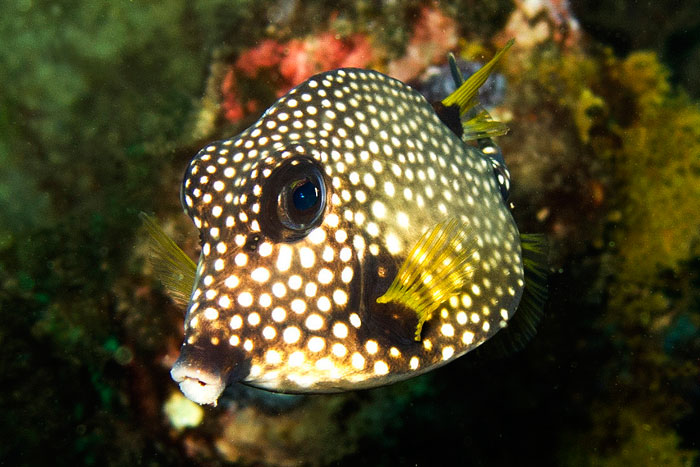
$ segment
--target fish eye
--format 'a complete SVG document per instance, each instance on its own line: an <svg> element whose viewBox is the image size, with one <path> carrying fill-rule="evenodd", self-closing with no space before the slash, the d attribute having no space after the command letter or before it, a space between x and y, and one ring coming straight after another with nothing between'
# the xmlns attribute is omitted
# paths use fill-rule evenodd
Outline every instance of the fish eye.
<svg viewBox="0 0 700 467"><path fill-rule="evenodd" d="M293 192L292 196L293 202L293 208L299 212L307 211L309 209L317 205L320 201L318 188L312 181L306 180L305 181L298 183L293 188Z"/></svg>
<svg viewBox="0 0 700 467"><path fill-rule="evenodd" d="M321 223L326 205L326 184L320 169L314 161L304 158L294 158L287 161L273 171L264 186L261 202L263 212L261 212L261 228L266 235L275 239L287 241L293 241L302 238Z"/></svg>
<svg viewBox="0 0 700 467"><path fill-rule="evenodd" d="M318 182L306 177L305 178L292 181L285 185L278 196L278 213L279 219L284 226L290 229L298 232L307 230L308 226L312 224L319 214L319 208L321 203L320 192Z"/></svg>

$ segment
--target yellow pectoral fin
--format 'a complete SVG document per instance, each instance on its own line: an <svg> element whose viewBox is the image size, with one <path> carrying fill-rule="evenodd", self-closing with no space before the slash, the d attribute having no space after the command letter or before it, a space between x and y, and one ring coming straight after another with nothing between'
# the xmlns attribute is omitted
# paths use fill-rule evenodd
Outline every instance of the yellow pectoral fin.
<svg viewBox="0 0 700 467"><path fill-rule="evenodd" d="M514 43L514 39L511 39L488 63L472 75L453 92L440 102L446 107L454 105L459 106L461 115L465 113L478 103L476 98L478 90L485 82L496 64L505 53Z"/></svg>
<svg viewBox="0 0 700 467"><path fill-rule="evenodd" d="M415 340L419 341L423 324L432 317L435 310L452 296L458 293L464 288L467 281L473 274L475 268L473 255L475 250L471 244L466 225L454 218L443 223L439 223L432 229L424 233L409 253L386 293L376 299L377 303L398 303L414 311L418 317L418 323L415 334Z"/></svg>
<svg viewBox="0 0 700 467"><path fill-rule="evenodd" d="M165 288L171 298L178 304L187 305L195 281L196 265L161 228L153 217L141 212L139 215L149 235L151 254L150 259L155 271L156 275Z"/></svg>

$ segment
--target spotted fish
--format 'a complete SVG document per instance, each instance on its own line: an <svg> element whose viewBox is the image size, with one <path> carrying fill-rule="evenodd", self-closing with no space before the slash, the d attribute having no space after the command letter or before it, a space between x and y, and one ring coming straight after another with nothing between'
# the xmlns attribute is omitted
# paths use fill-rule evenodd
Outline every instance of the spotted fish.
<svg viewBox="0 0 700 467"><path fill-rule="evenodd" d="M235 137L209 144L196 155L187 168L181 193L183 206L200 232L201 254L197 267L145 217L166 264L166 284L189 300L185 318L185 340L171 374L187 397L200 404L215 404L226 385L237 382L278 392L303 393L334 392L388 384L427 372L471 351L510 324L526 287L524 245L507 204L509 176L498 149L488 137L505 133L505 126L490 119L476 101L476 93L505 49L443 101L432 106L412 88L379 72L360 69L339 69L315 75L278 100L255 124Z"/></svg>

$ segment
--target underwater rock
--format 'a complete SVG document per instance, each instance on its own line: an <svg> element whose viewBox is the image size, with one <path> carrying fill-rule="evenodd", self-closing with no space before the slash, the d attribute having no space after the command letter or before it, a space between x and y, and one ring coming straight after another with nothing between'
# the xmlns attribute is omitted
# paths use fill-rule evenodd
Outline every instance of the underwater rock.
<svg viewBox="0 0 700 467"><path fill-rule="evenodd" d="M668 7L664 2L598 2L602 11L577 1L584 28L579 28L566 1L407 1L306 2L279 0L273 4L243 0L123 2L41 2L22 0L5 3L0 20L0 60L5 78L0 96L0 299L3 389L0 395L0 459L7 465L215 465L234 460L242 464L441 465L516 465L524 459L543 465L694 465L700 437L698 382L700 275L697 204L700 144L698 102L674 86L687 74L697 74L696 4L686 1L658 16L647 12ZM237 393L216 408L206 408L200 424L177 430L162 411L174 388L168 373L182 338L183 310L170 302L151 275L136 214L153 210L192 258L197 252L198 237L183 213L177 196L184 168L197 148L250 122L291 85L280 73L277 46L299 41L295 57L307 68L316 66L311 45L323 32L337 34L323 43L352 52L368 47L373 59L361 65L383 71L409 51L406 72L416 78L429 66L443 64L446 48L465 60L480 60L513 36L517 41L499 71L507 81L504 100L493 111L511 130L498 141L515 182L509 191L518 223L528 230L548 233L552 245L549 307L535 339L521 352L504 359L474 361L466 358L408 383L338 396L321 396L280 404ZM237 58L267 40L275 46L260 54L255 78L235 68ZM415 29L426 7L437 20L422 33ZM635 49L653 43L666 50L660 54ZM591 26L624 33L587 35ZM406 48L421 33L437 43L421 40ZM446 24L443 38L435 24ZM291 62L285 76L297 72Z"/></svg>
<svg viewBox="0 0 700 467"><path fill-rule="evenodd" d="M387 74L401 81L407 82L417 77L427 66L444 61L447 53L457 46L458 35L455 21L436 8L422 7L418 20L414 26L412 34L407 45L403 56L388 63L387 68Z"/></svg>
<svg viewBox="0 0 700 467"><path fill-rule="evenodd" d="M609 221L619 226L621 207L633 205L618 195L620 188L631 186L619 179L627 170L613 172L610 165L613 154L622 155L619 148L633 140L622 137L616 122L628 117L620 103L619 95L641 106L655 109L669 98L662 71L652 62L633 57L627 62L617 60L608 54L586 49L578 24L565 2L520 2L498 38L517 36L514 53L505 64L502 75L509 83L502 101L503 87L496 93L497 111L507 115L511 133L499 141L517 184L513 187L512 198L517 218L534 231L545 230L554 239L552 265L563 278L585 274L590 283L585 290L586 296L578 306L581 313L604 292L619 290L610 284L610 264L617 264L617 242L609 242ZM249 439L255 442L239 442L233 435L238 428L231 428L231 438L217 441L218 448L230 459L262 459L265 455L252 448L272 442L266 438L272 422L263 405L256 407L254 402L237 404L227 405L226 426L237 427L244 422L256 434ZM604 320L589 319L587 334L597 336L599 326L621 326L629 312L622 305L626 297L637 298L628 291L620 294L603 313ZM664 131L651 119L633 120L634 124L625 123L625 128L661 135L677 134L684 148L692 146L690 133ZM409 76L425 69L433 59L427 47L419 60L408 60L421 43L417 39L405 58ZM326 409L314 397L297 408L287 406L282 414ZM299 414L297 427L284 420L285 430L304 430L305 418ZM660 316L647 322L659 329L670 318ZM614 372L620 363L612 358L604 362L606 370ZM692 109L681 103L683 119L691 120ZM578 346L578 336L564 326L564 333ZM293 462L277 452L274 462ZM355 396L334 396L332 405ZM648 363L643 363L651 374L662 370ZM579 395L575 393L564 403L576 405ZM675 221L681 232L692 223ZM580 261L599 272L585 273ZM688 455L685 451L667 453L670 457ZM336 432L337 439L347 439L348 433ZM434 77L429 86L446 81ZM629 94L620 93L620 80ZM625 347L633 344L624 341L615 344ZM430 34L413 32L414 38ZM687 259L689 249L678 255ZM462 57L469 45L462 44ZM631 171L623 180L633 180ZM546 334L540 339L558 339ZM675 441L665 446L675 450ZM648 347L642 353L654 355ZM237 422L234 414L243 412ZM553 322L560 320L554 311ZM347 459L357 455L346 452ZM559 461L568 457L563 451ZM588 407L583 404L580 408L584 413ZM630 239L644 232L640 229Z"/></svg>
<svg viewBox="0 0 700 467"><path fill-rule="evenodd" d="M502 33L504 38L515 38L521 48L530 49L538 45L551 41L560 44L565 47L577 46L581 38L579 22L572 13L568 0L515 0L515 7Z"/></svg>

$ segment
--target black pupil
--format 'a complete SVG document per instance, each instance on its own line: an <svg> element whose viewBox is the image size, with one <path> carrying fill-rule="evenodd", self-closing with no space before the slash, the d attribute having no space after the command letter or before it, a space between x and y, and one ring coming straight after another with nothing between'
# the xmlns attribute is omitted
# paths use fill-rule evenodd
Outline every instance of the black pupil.
<svg viewBox="0 0 700 467"><path fill-rule="evenodd" d="M293 204L296 209L300 211L305 211L316 205L319 199L318 189L312 182L307 181L294 189L293 194Z"/></svg>

